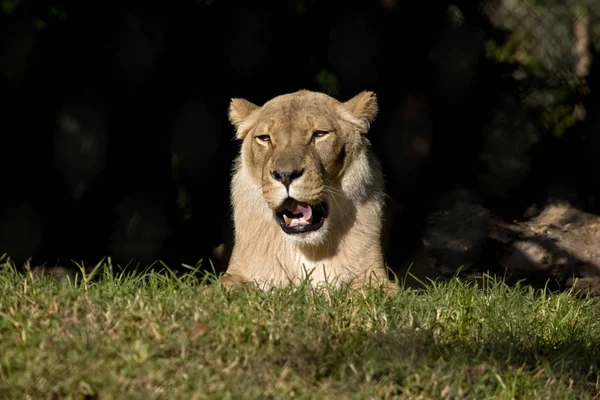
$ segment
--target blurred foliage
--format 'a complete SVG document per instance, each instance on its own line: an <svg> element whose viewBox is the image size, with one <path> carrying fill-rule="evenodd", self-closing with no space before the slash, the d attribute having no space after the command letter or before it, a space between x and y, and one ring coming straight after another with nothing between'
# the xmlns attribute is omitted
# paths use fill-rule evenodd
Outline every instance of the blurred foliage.
<svg viewBox="0 0 600 400"><path fill-rule="evenodd" d="M32 22L36 28L41 30L46 27L47 22L52 21L64 21L66 18L66 13L63 7L55 5L50 5L52 6L42 7L32 12ZM23 6L25 2L22 0L0 0L0 6L4 15L8 16L18 12L19 7Z"/></svg>
<svg viewBox="0 0 600 400"><path fill-rule="evenodd" d="M557 136L561 136L581 119L577 112L578 108L572 99L585 90L585 75L578 64L591 62L591 50L600 51L600 0L482 0L478 9L494 27L506 33L503 39L489 38L485 43L485 51L488 58L504 64L509 64L515 67L514 79L520 82L525 105L538 112L539 124L545 130ZM37 29L44 30L50 21L64 21L67 16L63 5L44 5L32 14L32 22ZM321 69L315 77L314 82L320 90L333 96L339 93L340 83L332 71ZM29 2L22 0L0 0L2 12L6 15L12 14ZM466 20L458 5L452 4L448 8L448 16L453 25L462 25ZM296 0L296 13L303 14L306 10L305 0ZM585 38L577 37L577 24L581 24L587 33ZM583 47L577 53L576 46L583 40Z"/></svg>
<svg viewBox="0 0 600 400"><path fill-rule="evenodd" d="M485 41L485 48L487 57L498 61L504 63L514 64L518 62L515 56L516 41L508 40L503 43L499 43L492 39Z"/></svg>
<svg viewBox="0 0 600 400"><path fill-rule="evenodd" d="M321 91L335 97L338 93L339 89L339 84L337 79L334 74L329 71L325 69L321 69L315 78L315 82L318 86L320 91Z"/></svg>
<svg viewBox="0 0 600 400"><path fill-rule="evenodd" d="M485 43L487 57L498 62L514 65L516 69L513 77L520 82L522 91L525 95L524 103L532 109L537 110L540 124L544 129L557 136L561 136L581 118L577 105L571 100L585 93L585 79L591 58L591 48L600 48L600 2L588 0L523 0L519 1L501 0L500 2L482 1L481 9L494 27L507 33L503 41L492 38Z"/></svg>
<svg viewBox="0 0 600 400"><path fill-rule="evenodd" d="M9 14L15 11L18 6L24 1L22 0L2 0L0 3L2 10L3 14Z"/></svg>
<svg viewBox="0 0 600 400"><path fill-rule="evenodd" d="M66 14L64 10L58 7L54 6L50 7L49 7L48 11L50 11L48 13L51 18L54 18L60 20L65 20L66 16Z"/></svg>

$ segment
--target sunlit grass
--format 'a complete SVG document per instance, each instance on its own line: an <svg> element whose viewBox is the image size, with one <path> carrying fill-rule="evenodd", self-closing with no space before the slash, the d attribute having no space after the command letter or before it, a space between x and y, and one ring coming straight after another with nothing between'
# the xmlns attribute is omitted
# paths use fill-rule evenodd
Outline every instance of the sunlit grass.
<svg viewBox="0 0 600 400"><path fill-rule="evenodd" d="M599 394L598 371L600 364L600 311L591 299L579 298L571 293L548 294L525 287L512 287L485 276L478 286L455 279L443 284L430 284L425 291L403 290L392 296L373 289L356 295L344 290L314 291L307 287L262 293L247 288L230 294L217 285L208 285L191 272L183 274L154 272L132 276L111 273L109 265L99 265L94 275L63 282L18 272L7 262L0 266L0 398L186 398L371 398L587 398Z"/></svg>

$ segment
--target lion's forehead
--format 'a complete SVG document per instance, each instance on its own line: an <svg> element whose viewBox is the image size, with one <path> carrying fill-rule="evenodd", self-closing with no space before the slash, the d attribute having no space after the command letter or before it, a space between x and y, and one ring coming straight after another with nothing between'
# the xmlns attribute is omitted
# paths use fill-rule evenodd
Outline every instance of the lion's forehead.
<svg viewBox="0 0 600 400"><path fill-rule="evenodd" d="M264 130L273 130L277 131L281 130L288 131L308 131L312 129L325 130L331 130L336 128L336 120L339 118L333 110L324 110L310 106L285 109L266 109L261 113L261 117L258 122L257 126Z"/></svg>

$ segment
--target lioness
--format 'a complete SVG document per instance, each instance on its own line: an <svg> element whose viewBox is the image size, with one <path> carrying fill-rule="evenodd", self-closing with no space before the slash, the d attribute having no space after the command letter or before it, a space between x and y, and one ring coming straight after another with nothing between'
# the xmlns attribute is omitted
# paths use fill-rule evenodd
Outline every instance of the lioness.
<svg viewBox="0 0 600 400"><path fill-rule="evenodd" d="M234 164L231 186L234 226L234 244L229 265L221 282L227 287L245 283L254 283L264 290L274 286L283 286L307 280L314 286L327 282L336 287L347 284L357 288L366 284L383 285L387 290L396 287L387 277L381 243L382 211L384 200L383 180L380 164L372 153L366 134L378 111L376 95L366 91L343 103L325 94L303 90L273 98L261 107L241 98L232 98L228 117L236 129L236 138L242 141L240 152Z"/></svg>

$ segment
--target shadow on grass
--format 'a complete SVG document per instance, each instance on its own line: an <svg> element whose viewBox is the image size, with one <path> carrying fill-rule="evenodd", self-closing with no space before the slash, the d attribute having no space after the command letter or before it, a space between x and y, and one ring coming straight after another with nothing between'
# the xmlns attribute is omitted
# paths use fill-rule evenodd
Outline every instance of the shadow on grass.
<svg viewBox="0 0 600 400"><path fill-rule="evenodd" d="M534 391L553 393L560 396L561 392L583 395L599 394L598 373L600 366L600 347L596 344L576 339L568 342L553 342L543 343L529 342L522 337L515 337L509 332L499 333L496 337L476 342L458 338L440 343L433 330L408 330L387 334L347 334L331 338L332 342L345 343L346 354L326 346L300 346L291 350L286 358L273 360L276 364L289 366L318 380L335 379L352 379L386 383L389 387L388 395L397 395L410 393L436 397L442 393L442 397L461 391L461 395L481 395L500 390L508 390L515 394Z"/></svg>

